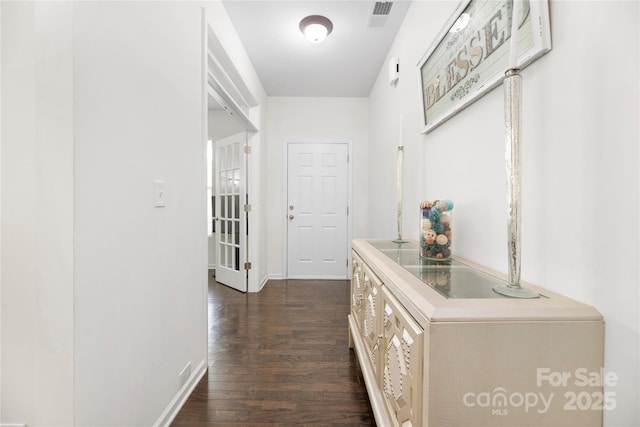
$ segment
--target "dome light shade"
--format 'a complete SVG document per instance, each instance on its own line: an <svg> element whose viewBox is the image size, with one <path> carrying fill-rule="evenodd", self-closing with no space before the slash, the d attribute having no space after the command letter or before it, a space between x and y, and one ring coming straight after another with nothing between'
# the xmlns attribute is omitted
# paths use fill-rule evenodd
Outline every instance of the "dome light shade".
<svg viewBox="0 0 640 427"><path fill-rule="evenodd" d="M299 27L301 31L310 42L314 44L319 44L330 34L333 28L332 22L326 17L318 15L310 15L301 20Z"/></svg>

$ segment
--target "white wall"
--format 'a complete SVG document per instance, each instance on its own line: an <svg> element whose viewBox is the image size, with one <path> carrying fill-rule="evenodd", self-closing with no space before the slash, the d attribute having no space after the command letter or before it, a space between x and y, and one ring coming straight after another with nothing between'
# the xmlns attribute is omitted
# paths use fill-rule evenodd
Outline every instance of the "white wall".
<svg viewBox="0 0 640 427"><path fill-rule="evenodd" d="M350 140L352 144L352 156L353 192L351 224L354 238L366 236L367 230L366 196L367 190L367 182L368 102L366 98L314 98L268 97L267 122L268 133L266 178L267 182L267 220L269 225L267 235L268 270L271 277L280 277L283 273L283 219L285 215L284 186L284 179L286 143L290 141L309 141Z"/></svg>
<svg viewBox="0 0 640 427"><path fill-rule="evenodd" d="M2 6L0 3L0 238L1 236L2 212L2 100L2 58L1 52L2 50ZM2 316L0 313L0 420L2 420L2 342ZM2 306L2 245L0 242L0 311Z"/></svg>
<svg viewBox="0 0 640 427"><path fill-rule="evenodd" d="M149 425L166 422L182 396L177 374L191 361L194 377L206 369L206 236L204 91L202 69L202 6L195 2L2 2L2 131L1 174L2 263L1 423L26 423L30 425ZM265 95L220 2L208 3L214 12L220 38L231 46L232 56L241 58L239 67L260 100ZM167 206L154 208L153 180L166 180ZM258 119L264 121L264 113L256 112Z"/></svg>
<svg viewBox="0 0 640 427"><path fill-rule="evenodd" d="M189 361L194 369L206 367L206 294L207 274L206 245L206 150L203 122L202 48L201 9L198 3L158 2L86 2L74 4L75 140L75 425L152 425L181 388L177 376ZM166 208L154 208L153 183L157 178L166 182Z"/></svg>
<svg viewBox="0 0 640 427"><path fill-rule="evenodd" d="M2 304L1 405L3 423L27 423L31 425L71 425L73 421L73 219L73 79L71 9L70 4L51 5L45 2L2 2L2 161L2 222L1 226Z"/></svg>
<svg viewBox="0 0 640 427"><path fill-rule="evenodd" d="M208 110L208 137L214 141L236 134L245 130L241 124L232 116L224 110Z"/></svg>
<svg viewBox="0 0 640 427"><path fill-rule="evenodd" d="M2 212L2 134L2 78L2 55L0 54L0 238L1 236ZM2 316L0 313L0 420L2 420L2 376ZM0 242L0 311L1 313L2 301L2 245ZM0 52L2 51L2 6L0 3Z"/></svg>
<svg viewBox="0 0 640 427"><path fill-rule="evenodd" d="M617 408L604 414L606 427L628 427L640 425L638 402L640 384L638 260L639 180L638 170L639 112L639 4L635 2L591 1L550 2L553 50L523 71L523 184L522 279L593 305L603 314L606 322L605 366L619 377L618 386L607 389L616 393ZM370 98L369 234L373 237L394 237L395 163L393 137L398 134L400 113L404 116L405 153L405 236L418 238L418 205L422 199L449 198L454 199L455 253L501 271L506 271L506 184L504 154L503 95L499 87L426 136L420 134L420 91L416 65L458 3L414 1L388 55L400 57L401 75L398 88L388 86L386 66L382 70Z"/></svg>

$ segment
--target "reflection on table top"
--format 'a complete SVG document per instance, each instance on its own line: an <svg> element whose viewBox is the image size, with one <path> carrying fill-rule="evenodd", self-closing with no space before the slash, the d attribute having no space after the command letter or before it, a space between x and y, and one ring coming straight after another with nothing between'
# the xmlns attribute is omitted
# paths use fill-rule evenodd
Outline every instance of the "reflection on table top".
<svg viewBox="0 0 640 427"><path fill-rule="evenodd" d="M448 260L434 260L421 257L419 244L415 242L396 243L389 240L367 240L368 243L408 271L447 298L506 298L492 290L497 285L504 285L505 281L473 268L467 265L452 259Z"/></svg>

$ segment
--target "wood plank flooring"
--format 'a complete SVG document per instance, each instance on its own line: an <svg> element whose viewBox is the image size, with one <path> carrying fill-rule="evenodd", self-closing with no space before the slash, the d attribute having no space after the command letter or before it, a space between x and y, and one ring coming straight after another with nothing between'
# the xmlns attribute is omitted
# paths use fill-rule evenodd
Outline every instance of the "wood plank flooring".
<svg viewBox="0 0 640 427"><path fill-rule="evenodd" d="M281 280L269 281L260 293L244 294L212 281L209 285L209 369L172 424L173 427L224 426L329 426L335 425L376 426L356 356L348 347L349 281L336 281Z"/></svg>

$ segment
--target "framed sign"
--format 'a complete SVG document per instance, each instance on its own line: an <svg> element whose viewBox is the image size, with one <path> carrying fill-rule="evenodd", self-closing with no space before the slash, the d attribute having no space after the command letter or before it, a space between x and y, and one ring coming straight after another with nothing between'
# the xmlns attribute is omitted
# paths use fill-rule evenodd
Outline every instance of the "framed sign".
<svg viewBox="0 0 640 427"><path fill-rule="evenodd" d="M501 83L509 64L512 14L513 0L463 0L418 64L421 84L422 98L423 134L429 132ZM517 67L521 69L551 50L551 42L548 0L517 0L519 3L517 49Z"/></svg>

